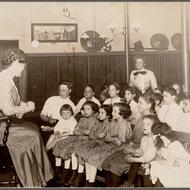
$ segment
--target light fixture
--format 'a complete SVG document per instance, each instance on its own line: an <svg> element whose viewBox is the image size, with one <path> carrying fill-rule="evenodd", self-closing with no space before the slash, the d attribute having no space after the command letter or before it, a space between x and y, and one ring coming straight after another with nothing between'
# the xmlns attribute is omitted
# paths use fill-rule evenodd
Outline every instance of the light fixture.
<svg viewBox="0 0 190 190"><path fill-rule="evenodd" d="M107 25L107 29L108 27L110 31L111 29L112 35L114 32L118 27L114 22L111 22L111 23Z"/></svg>
<svg viewBox="0 0 190 190"><path fill-rule="evenodd" d="M33 40L31 43L32 47L37 48L38 48L40 44L38 40Z"/></svg>
<svg viewBox="0 0 190 190"><path fill-rule="evenodd" d="M132 26L131 24L131 28L136 32L134 33L138 33L138 31L139 31L141 26L139 25L141 24L133 24Z"/></svg>

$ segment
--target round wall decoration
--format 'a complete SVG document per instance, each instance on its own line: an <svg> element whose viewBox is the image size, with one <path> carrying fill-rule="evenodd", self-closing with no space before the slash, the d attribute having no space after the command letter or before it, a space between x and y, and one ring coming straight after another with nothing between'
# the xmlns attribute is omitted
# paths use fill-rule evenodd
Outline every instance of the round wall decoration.
<svg viewBox="0 0 190 190"><path fill-rule="evenodd" d="M159 50L164 50L168 49L169 44L169 40L168 39L165 35L161 33L156 33L158 34L154 34L151 38L150 43L151 41L151 45L154 49Z"/></svg>
<svg viewBox="0 0 190 190"><path fill-rule="evenodd" d="M83 49L89 52L96 52L100 50L102 50L100 49L104 46L105 42L105 39L99 37L101 36L97 33L98 32L92 30L93 31L87 31L83 33L80 39L81 47L82 45Z"/></svg>
<svg viewBox="0 0 190 190"><path fill-rule="evenodd" d="M173 47L177 50L181 50L182 48L182 34L181 33L178 33L174 34L171 38L171 42Z"/></svg>

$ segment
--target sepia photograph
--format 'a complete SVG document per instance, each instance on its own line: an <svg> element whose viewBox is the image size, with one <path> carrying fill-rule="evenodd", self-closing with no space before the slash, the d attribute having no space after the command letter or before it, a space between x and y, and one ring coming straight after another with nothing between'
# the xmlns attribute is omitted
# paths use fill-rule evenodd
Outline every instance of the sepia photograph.
<svg viewBox="0 0 190 190"><path fill-rule="evenodd" d="M190 49L190 2L181 1L163 2L153 1L149 2L131 1L25 1L7 2L3 0L0 4L0 136L0 189L5 187L18 188L47 188L51 187L72 188L139 188L190 188Z"/></svg>

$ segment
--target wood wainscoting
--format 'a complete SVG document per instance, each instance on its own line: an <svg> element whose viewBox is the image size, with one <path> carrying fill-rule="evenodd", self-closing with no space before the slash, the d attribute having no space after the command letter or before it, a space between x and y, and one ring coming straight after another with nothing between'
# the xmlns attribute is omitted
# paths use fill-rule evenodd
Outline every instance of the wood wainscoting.
<svg viewBox="0 0 190 190"><path fill-rule="evenodd" d="M92 84L95 88L96 96L97 98L101 85L115 81L120 83L123 82L127 82L125 59L125 55L124 52L110 52L108 53L69 53L67 54L63 53L41 54L43 53L35 54L28 54L27 93L27 99L32 100L36 103L36 107L37 111L41 110L44 104L46 99L51 96L58 94L57 84L61 80L69 80L73 85L72 89L71 98L76 104L80 98L83 97L83 87L87 84ZM155 73L158 83L160 84L167 81L179 80L182 81L183 74L182 63L182 53L175 51L164 51L160 52L153 51L149 52L129 52L129 74L134 68L133 59L135 55L139 55L140 54L146 57L146 68L151 70Z"/></svg>

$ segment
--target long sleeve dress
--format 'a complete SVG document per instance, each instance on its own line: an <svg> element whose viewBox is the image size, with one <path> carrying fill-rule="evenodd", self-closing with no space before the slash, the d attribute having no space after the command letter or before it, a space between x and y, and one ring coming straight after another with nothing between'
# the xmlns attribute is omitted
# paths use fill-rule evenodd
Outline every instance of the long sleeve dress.
<svg viewBox="0 0 190 190"><path fill-rule="evenodd" d="M97 169L101 170L102 168L102 164L106 158L112 154L116 151L117 151L119 147L110 142L105 142L104 140L100 140L102 141L98 143L91 149L90 154L86 154L89 156L84 160L91 165L95 166ZM106 136L119 138L118 139L123 143L125 143L127 137L128 138L129 138L131 134L131 127L129 123L125 120L123 120L119 122L113 120L106 130L107 134Z"/></svg>
<svg viewBox="0 0 190 190"><path fill-rule="evenodd" d="M84 161L85 163L89 157L94 153L94 148L100 147L100 146L104 144L104 143L103 139L98 138L96 139L90 139L85 142L86 143L81 146L82 145L77 145L74 150L75 155L77 156L78 160L81 165L84 165ZM106 135L108 131L110 124L110 123L107 119L102 122L97 122L96 124L88 136L93 135L100 133L104 133Z"/></svg>
<svg viewBox="0 0 190 190"><path fill-rule="evenodd" d="M20 99L17 88L14 83L12 79L7 78L0 74L0 108L4 114L11 117L11 124L9 130L9 134L7 144L16 172L21 183L25 187L40 187L46 182L50 180L53 176L53 171L50 164L47 154L44 147L43 141L40 134L39 127L32 123L24 121L23 119L16 119L15 115L18 111L20 103ZM0 125L0 143L2 143L5 127L2 125Z"/></svg>
<svg viewBox="0 0 190 190"><path fill-rule="evenodd" d="M127 145L124 144L120 149L116 151L106 158L102 164L102 168L107 171L109 171L115 174L116 175L121 176L124 172L128 172L129 168L130 168L130 164L126 162L125 158L125 154L123 151L123 147ZM137 122L133 131L129 138L125 140L129 143L133 142L132 148L136 149L141 147L140 146L141 140L143 136L143 131L142 122L143 114L137 121Z"/></svg>
<svg viewBox="0 0 190 190"><path fill-rule="evenodd" d="M74 136L70 136L65 139L60 140L53 148L53 153L56 157L60 157L64 159L65 160L69 159L74 152L75 146L84 144L88 139L88 135L83 135L79 136L73 135ZM94 116L89 116L91 117L83 117L81 118L76 126L75 130L87 130L91 131L98 121Z"/></svg>

